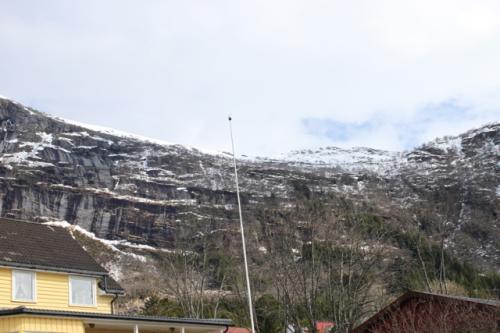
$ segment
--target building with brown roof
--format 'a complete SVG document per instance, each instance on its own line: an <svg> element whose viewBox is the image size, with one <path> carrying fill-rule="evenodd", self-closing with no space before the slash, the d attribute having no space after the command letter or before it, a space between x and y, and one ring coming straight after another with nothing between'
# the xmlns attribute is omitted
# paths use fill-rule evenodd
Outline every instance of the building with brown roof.
<svg viewBox="0 0 500 333"><path fill-rule="evenodd" d="M225 331L232 323L228 320L219 319L209 320L199 319L120 315L113 312L113 302L118 297L124 295L124 290L79 244L66 229L58 226L0 218L0 333L27 332L52 332L95 333L112 332L117 333L160 332L179 333Z"/></svg>
<svg viewBox="0 0 500 333"><path fill-rule="evenodd" d="M500 331L500 302L495 300L488 300L412 291L404 294L354 329L351 333L401 333L405 332L422 333L492 333Z"/></svg>

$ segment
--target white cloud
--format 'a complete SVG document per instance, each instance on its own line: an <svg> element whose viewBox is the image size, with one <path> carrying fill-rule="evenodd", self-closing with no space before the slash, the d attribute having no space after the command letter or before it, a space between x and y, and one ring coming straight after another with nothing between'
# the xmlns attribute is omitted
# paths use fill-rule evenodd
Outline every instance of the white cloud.
<svg viewBox="0 0 500 333"><path fill-rule="evenodd" d="M493 1L438 0L394 1L259 0L255 2L235 1L52 1L36 2L22 1L4 1L0 17L0 93L62 117L129 131L169 141L222 150L229 149L226 115L233 114L239 153L272 154L291 149L328 144L373 146L394 149L404 147L408 140L423 140L435 135L445 135L498 118L500 78L500 20L500 3ZM400 129L402 124L417 126L418 114L429 105L437 105L455 98L471 108L466 119L444 122L439 119L427 119L429 127L419 128L419 135L406 138ZM326 119L331 122L355 125L377 120L378 126L341 140L313 134L303 126L305 119Z"/></svg>
<svg viewBox="0 0 500 333"><path fill-rule="evenodd" d="M449 48L455 48L474 47L488 41L498 33L498 4L493 1L445 0L434 1L430 0L412 1L404 1L384 0L382 1L368 1L365 12L367 25L377 38L388 47L404 52L408 57L423 56L441 50L448 52Z"/></svg>

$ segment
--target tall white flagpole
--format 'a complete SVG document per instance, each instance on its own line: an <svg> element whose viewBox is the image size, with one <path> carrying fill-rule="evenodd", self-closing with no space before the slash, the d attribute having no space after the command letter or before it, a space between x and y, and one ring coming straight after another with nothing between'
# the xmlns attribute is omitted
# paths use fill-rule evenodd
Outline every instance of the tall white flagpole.
<svg viewBox="0 0 500 333"><path fill-rule="evenodd" d="M251 289L249 276L249 272L247 258L245 236L243 222L242 213L241 202L240 198L238 176L237 169L233 136L231 119L230 115L228 118L231 140L233 160L234 171L236 187L237 198L238 206L239 213L240 227L242 242L243 254L245 270L248 299L248 303L250 315L251 327L251 333L255 333L255 327L254 322Z"/></svg>

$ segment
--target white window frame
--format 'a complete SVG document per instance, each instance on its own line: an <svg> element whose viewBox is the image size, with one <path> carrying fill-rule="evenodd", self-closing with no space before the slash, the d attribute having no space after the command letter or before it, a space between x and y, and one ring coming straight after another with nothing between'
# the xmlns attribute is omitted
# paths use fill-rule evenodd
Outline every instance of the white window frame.
<svg viewBox="0 0 500 333"><path fill-rule="evenodd" d="M35 271L18 269L13 269L12 272L12 277L11 275L12 281L11 285L12 289L12 301L17 302L36 303L37 301L37 292L36 288L37 284L37 275ZM31 299L26 299L16 298L16 283L15 274L16 272L25 273L29 273L33 275L32 284L33 298Z"/></svg>
<svg viewBox="0 0 500 333"><path fill-rule="evenodd" d="M96 278L94 277L87 276L73 275L69 275L68 279L69 297L69 304L70 306L83 307L97 307L97 295L96 290L97 292L96 283ZM92 282L92 299L93 303L91 304L81 304L73 303L72 298L72 282L71 284L72 279L89 280L93 281Z"/></svg>

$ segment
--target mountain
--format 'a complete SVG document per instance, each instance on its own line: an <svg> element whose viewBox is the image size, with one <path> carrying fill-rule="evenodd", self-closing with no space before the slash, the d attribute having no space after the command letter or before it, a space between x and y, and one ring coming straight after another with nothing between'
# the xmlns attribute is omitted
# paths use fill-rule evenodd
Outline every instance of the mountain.
<svg viewBox="0 0 500 333"><path fill-rule="evenodd" d="M115 131L59 119L7 99L0 98L0 216L43 221L65 221L93 234L96 239L109 242L133 254L146 250L171 251L181 244L196 244L202 235L208 235L211 243L232 247L239 243L236 204L231 155L225 153L209 152L177 144L170 144ZM295 151L273 158L240 156L238 160L244 212L248 227L250 252L257 256L264 254L268 245L260 213L272 207L274 211L292 214L298 198L315 196L343 198L369 206L387 223L399 223L402 228L420 228L432 240L441 232L435 220L441 220L446 229L446 248L450 253L484 271L498 272L500 268L500 226L498 218L500 187L498 180L500 123L492 123L457 136L440 138L409 151L392 152L366 148L341 149L334 147ZM433 216L424 219L424 211Z"/></svg>

